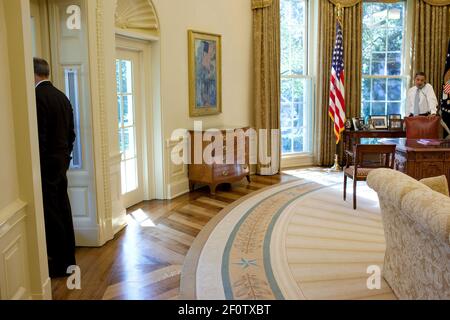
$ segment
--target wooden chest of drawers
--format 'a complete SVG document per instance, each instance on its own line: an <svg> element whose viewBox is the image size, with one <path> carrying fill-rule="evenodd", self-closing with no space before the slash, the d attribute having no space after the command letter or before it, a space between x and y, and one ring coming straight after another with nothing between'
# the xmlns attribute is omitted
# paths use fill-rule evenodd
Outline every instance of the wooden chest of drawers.
<svg viewBox="0 0 450 320"><path fill-rule="evenodd" d="M193 191L196 184L205 184L210 187L210 191L213 196L218 185L225 183L231 183L241 181L245 176L250 183L249 146L249 138L242 135L244 143L238 143L238 132L245 133L249 128L243 128L218 129L217 134L221 132L221 136L204 132L189 131L190 135L190 153L191 157L189 167L189 178L190 190ZM216 149L212 148L212 143L215 142L215 138L223 139L223 149ZM213 158L209 160L202 155L209 155ZM197 139L193 138L197 132ZM222 152L222 154L215 154L218 152ZM240 152L238 154L238 148L240 148Z"/></svg>

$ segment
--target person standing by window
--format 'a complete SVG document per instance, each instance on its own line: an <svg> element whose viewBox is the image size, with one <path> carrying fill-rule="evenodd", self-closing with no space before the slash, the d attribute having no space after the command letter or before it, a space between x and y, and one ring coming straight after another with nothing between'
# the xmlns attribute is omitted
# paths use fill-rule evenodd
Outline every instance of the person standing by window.
<svg viewBox="0 0 450 320"><path fill-rule="evenodd" d="M69 168L75 139L73 110L70 102L64 93L55 88L49 80L50 68L48 63L44 59L34 58L34 64L36 99L41 172L47 250L50 278L67 276L67 268L76 264L75 255L75 239L70 202L67 191L68 184L67 177L67 172Z"/></svg>
<svg viewBox="0 0 450 320"><path fill-rule="evenodd" d="M406 112L406 116L419 116L436 115L438 103L433 87L430 84L426 83L426 76L424 72L418 72L415 76L415 86L409 89L407 93Z"/></svg>

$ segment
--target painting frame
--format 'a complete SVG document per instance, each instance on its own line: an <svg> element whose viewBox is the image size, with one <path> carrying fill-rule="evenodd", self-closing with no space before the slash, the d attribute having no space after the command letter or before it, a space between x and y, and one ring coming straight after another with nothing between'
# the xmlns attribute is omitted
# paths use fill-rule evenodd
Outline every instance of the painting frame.
<svg viewBox="0 0 450 320"><path fill-rule="evenodd" d="M188 30L188 34L189 84L189 111L190 117L197 117L215 115L222 113L222 35L192 30ZM199 79L199 71L197 62L199 58L198 51L202 50L199 46L197 49L198 41L203 42L203 46L207 43L215 42L215 51L212 58L209 62L214 68L208 79L204 80ZM199 94L198 87L201 81L208 81L206 92ZM208 49L207 54L204 46L202 53L210 56L211 50L214 46L207 45ZM203 100L216 102L210 105L206 104L202 105ZM211 83L213 83L213 88L211 89Z"/></svg>

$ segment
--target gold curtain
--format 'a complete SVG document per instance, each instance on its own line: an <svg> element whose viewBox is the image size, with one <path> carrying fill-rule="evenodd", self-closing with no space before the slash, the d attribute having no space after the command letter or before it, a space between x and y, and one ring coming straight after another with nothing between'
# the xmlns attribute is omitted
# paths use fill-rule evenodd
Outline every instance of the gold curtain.
<svg viewBox="0 0 450 320"><path fill-rule="evenodd" d="M318 106L320 109L320 123L316 130L319 140L318 160L321 165L327 166L332 164L336 150L336 142L332 122L328 114L329 96L329 85L331 73L331 62L335 41L336 23L335 8L334 1L326 0L320 0L320 22L319 20L320 39L318 75L319 83L317 93ZM361 113L361 92L362 70L362 3L357 0L355 5L342 8L342 21L344 44L345 86L345 91L346 113L347 118L359 117ZM342 159L342 143L340 143L340 159Z"/></svg>
<svg viewBox="0 0 450 320"><path fill-rule="evenodd" d="M265 153L272 161L258 164L257 173L263 175L272 175L277 174L280 170L280 162L281 156L280 143L281 139L279 135L280 123L280 12L280 0L262 0L260 1L252 0L253 16L253 38L254 60L254 96L256 123L256 130L266 129L268 131L267 138L267 147ZM271 139L271 130L276 128L274 139ZM260 136L258 141L261 142Z"/></svg>
<svg viewBox="0 0 450 320"><path fill-rule="evenodd" d="M438 97L442 97L442 84L448 45L450 38L450 1L426 0L417 0L415 9L413 41L413 57L411 78L413 83L413 78L416 72L422 71L426 73L428 82L433 86Z"/></svg>

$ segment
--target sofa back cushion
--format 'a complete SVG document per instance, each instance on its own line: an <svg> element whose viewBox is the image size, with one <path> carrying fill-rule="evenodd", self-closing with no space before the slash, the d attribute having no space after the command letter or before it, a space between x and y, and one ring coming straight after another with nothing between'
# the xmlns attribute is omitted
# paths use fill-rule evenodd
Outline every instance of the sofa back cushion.
<svg viewBox="0 0 450 320"><path fill-rule="evenodd" d="M428 178L426 178L419 181L424 184L430 188L434 191L438 192L448 197L449 197L449 192L448 183L447 179L445 175L440 176Z"/></svg>

